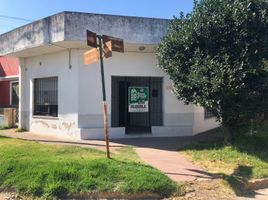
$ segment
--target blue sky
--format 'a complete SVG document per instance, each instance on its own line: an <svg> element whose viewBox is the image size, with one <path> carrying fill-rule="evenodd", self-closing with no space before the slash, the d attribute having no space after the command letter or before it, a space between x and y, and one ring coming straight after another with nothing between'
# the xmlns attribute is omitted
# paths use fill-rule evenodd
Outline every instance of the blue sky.
<svg viewBox="0 0 268 200"><path fill-rule="evenodd" d="M4 16L8 16L34 20L40 19L53 14L63 11L76 11L94 13L113 14L117 15L138 16L146 17L167 18L171 18L174 16L178 16L181 11L187 13L191 11L193 7L193 0L0 0L0 34L20 26L28 22L27 21L10 19Z"/></svg>

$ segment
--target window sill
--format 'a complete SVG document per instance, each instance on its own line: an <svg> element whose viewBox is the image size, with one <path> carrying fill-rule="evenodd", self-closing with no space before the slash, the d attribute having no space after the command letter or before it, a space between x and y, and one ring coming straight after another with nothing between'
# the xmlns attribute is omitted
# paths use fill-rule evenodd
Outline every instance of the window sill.
<svg viewBox="0 0 268 200"><path fill-rule="evenodd" d="M37 119L42 119L55 120L59 120L59 118L58 117L46 116L37 115L33 115L32 118Z"/></svg>

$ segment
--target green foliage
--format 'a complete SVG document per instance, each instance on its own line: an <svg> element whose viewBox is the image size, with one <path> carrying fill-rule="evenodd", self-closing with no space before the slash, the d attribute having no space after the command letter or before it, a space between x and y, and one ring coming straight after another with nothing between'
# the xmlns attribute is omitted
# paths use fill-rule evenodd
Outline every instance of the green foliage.
<svg viewBox="0 0 268 200"><path fill-rule="evenodd" d="M135 156L132 151L132 159L128 160L125 156L121 157L120 154L113 155L114 159L106 159L104 152L91 149L87 149L76 147L67 146L47 145L14 139L5 138L0 136L0 189L11 188L22 194L50 199L55 198L65 198L70 195L85 194L104 192L127 193L133 194L142 192L155 193L164 196L168 196L177 191L178 187L176 183L173 182L166 176L159 171L149 166L138 163L140 162L133 161ZM131 148L126 150L131 152Z"/></svg>
<svg viewBox="0 0 268 200"><path fill-rule="evenodd" d="M0 126L0 130L4 130L11 129L11 127L7 126Z"/></svg>
<svg viewBox="0 0 268 200"><path fill-rule="evenodd" d="M157 49L157 55L160 67L169 74L174 86L174 92L178 98L186 103L191 103L205 107L211 110L215 116L225 124L231 127L240 121L244 122L268 111L268 8L268 4L266 0L202 0L198 3L196 0L193 12L185 16L181 14L180 18L176 18L170 23L170 27L167 35L162 40Z"/></svg>
<svg viewBox="0 0 268 200"><path fill-rule="evenodd" d="M23 128L18 128L14 131L17 132L26 132L27 130Z"/></svg>

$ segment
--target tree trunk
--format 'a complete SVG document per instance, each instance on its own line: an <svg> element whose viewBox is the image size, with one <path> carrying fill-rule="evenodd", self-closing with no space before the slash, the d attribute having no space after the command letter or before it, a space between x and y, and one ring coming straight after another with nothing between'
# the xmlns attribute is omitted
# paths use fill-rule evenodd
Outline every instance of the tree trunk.
<svg viewBox="0 0 268 200"><path fill-rule="evenodd" d="M233 144L234 140L234 136L231 128L228 126L224 124L223 123L222 128L224 139L224 143L227 145L229 145Z"/></svg>

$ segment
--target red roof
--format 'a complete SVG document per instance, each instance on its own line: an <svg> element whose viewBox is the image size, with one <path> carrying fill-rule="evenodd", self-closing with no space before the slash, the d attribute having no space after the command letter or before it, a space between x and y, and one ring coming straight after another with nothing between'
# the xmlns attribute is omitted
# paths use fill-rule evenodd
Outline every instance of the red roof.
<svg viewBox="0 0 268 200"><path fill-rule="evenodd" d="M19 64L18 59L14 58L4 57L0 57L0 77L13 76L15 76L19 74Z"/></svg>

